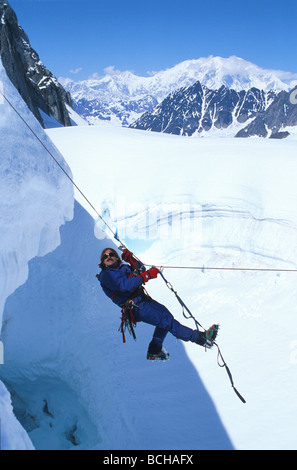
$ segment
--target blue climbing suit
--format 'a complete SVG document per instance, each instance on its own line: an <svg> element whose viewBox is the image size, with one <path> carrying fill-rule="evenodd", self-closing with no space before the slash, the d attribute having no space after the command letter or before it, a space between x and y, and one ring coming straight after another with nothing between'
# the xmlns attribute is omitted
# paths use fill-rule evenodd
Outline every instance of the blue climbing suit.
<svg viewBox="0 0 297 470"><path fill-rule="evenodd" d="M199 344L204 344L205 339L198 330L194 330L182 325L177 321L166 307L149 297L143 290L142 285L142 277L133 275L133 268L129 265L123 263L117 268L108 267L103 268L98 278L103 290L107 296L111 298L114 303L121 307L127 300L132 299L134 304L133 311L134 318L136 322L143 322L156 326L150 348L155 349L156 352L161 349L164 340L168 332L172 333L175 337L184 341L190 341Z"/></svg>

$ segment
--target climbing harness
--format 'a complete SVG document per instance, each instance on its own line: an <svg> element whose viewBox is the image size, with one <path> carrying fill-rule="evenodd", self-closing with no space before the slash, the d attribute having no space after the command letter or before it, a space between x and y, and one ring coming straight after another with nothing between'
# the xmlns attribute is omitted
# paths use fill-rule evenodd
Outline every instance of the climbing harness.
<svg viewBox="0 0 297 470"><path fill-rule="evenodd" d="M133 313L133 308L140 308L133 300L139 293L142 287L138 287L132 295L122 306L121 313L122 311L121 324L119 330L122 334L124 344L126 342L125 337L125 330L127 329L130 334L136 342L136 336L134 328L137 326L137 322L135 320ZM138 272L139 273L144 269L144 265L140 261L135 259L131 259L130 262L136 271L128 277L136 276ZM116 291L111 297L113 300L120 291ZM143 286L142 289L144 292L145 296L149 298L149 296Z"/></svg>
<svg viewBox="0 0 297 470"><path fill-rule="evenodd" d="M121 331L123 339L123 343L127 342L126 341L125 336L125 330L127 329L130 335L132 335L134 340L136 341L136 335L134 329L137 325L133 314L133 307L139 307L135 304L134 304L132 299L128 299L122 307L122 311L121 324L119 328L119 331Z"/></svg>

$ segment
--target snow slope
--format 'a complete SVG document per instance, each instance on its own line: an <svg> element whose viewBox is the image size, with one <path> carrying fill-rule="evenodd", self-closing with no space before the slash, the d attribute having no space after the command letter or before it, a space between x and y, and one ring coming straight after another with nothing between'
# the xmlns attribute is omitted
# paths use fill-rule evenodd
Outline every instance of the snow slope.
<svg viewBox="0 0 297 470"><path fill-rule="evenodd" d="M2 319L3 309L6 299L21 285L25 282L28 276L28 261L37 256L42 256L56 248L60 242L59 228L66 220L70 220L73 214L73 190L70 184L65 180L57 166L29 131L16 114L1 95L0 100L0 146L1 150L0 173L1 182L0 187L0 237L1 241L0 252L0 323L2 327ZM0 405L1 437L0 448L32 448L29 438L16 420L12 413L9 395L0 381ZM68 166L27 107L7 77L0 61L0 76L1 90L27 121L34 131L53 153L64 168L70 171ZM6 353L4 344L4 359Z"/></svg>
<svg viewBox="0 0 297 470"><path fill-rule="evenodd" d="M278 142L259 139L240 140L200 139L194 141L184 138L146 133L127 129L112 130L105 127L48 130L48 133L70 164L76 181L96 206L119 220L120 234L145 262L166 265L261 267L268 268L296 268L297 257L296 250L296 138ZM295 389L296 385L296 272L237 272L165 269L165 275L206 328L215 321L221 324L219 342L237 387L248 401L244 406L233 392L224 370L217 367L215 351L206 352L191 344L182 345L170 337L165 341L173 359L161 368L144 363L144 351L152 330L144 325L137 326L138 342L120 345L113 332L106 329L106 347L118 345L111 362L132 361L114 389L113 397L120 391L135 400L137 409L130 408L129 421L143 448L152 448L156 442L148 438L143 425L158 423L162 430L157 448L229 448L230 444L237 449L296 449ZM175 316L185 323L175 298L159 279L147 285L149 292L170 307ZM192 234L190 226L178 233L180 214L189 222L189 212L200 221ZM219 437L214 435L213 419L220 420L226 435L219 426ZM213 412L204 414L202 410L210 397L214 405ZM163 237L166 217L175 230ZM147 411L156 413L154 420L149 419ZM98 222L95 232L101 238ZM210 424L212 431L204 433ZM122 368L115 367L117 375ZM147 336L143 344L143 331ZM145 214L145 221L138 214ZM149 230L144 232L145 223ZM87 205L79 198L87 210Z"/></svg>

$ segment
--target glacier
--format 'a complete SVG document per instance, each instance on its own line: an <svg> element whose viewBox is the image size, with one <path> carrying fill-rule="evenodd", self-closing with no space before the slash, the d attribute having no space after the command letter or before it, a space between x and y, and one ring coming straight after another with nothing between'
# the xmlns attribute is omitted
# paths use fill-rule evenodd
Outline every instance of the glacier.
<svg viewBox="0 0 297 470"><path fill-rule="evenodd" d="M142 397L141 408L132 413L136 431L139 415L146 427L158 419L158 426L163 432L156 448L182 448L291 449L295 446L296 320L296 209L296 135L284 142L274 142L256 138L247 140L217 139L201 139L197 141L177 136L156 135L126 128L111 129L103 125L85 128L53 129L47 132L71 166L76 181L109 221L115 220L120 235L146 264L165 266L165 275L205 327L215 322L221 323L219 342L224 357L231 369L236 386L246 399L248 404L243 405L231 391L227 376L217 367L215 352L205 354L194 345L179 343L167 337L165 346L172 358L168 367L173 367L173 377L167 376L168 368L149 387L146 381L151 370L144 364L140 382L130 381L134 371L129 369L129 379L121 383L122 390ZM148 284L148 291L153 297L167 305L181 322L185 321L179 306L160 278ZM144 360L146 344L126 344L119 352L135 362ZM203 269L170 269L170 266L202 266L271 269L276 271L210 271ZM183 349L197 373L198 382L194 386L186 370L186 378L181 376L185 364L177 345ZM198 383L205 388L216 410L206 420L202 409L206 400ZM154 408L159 418L147 419L146 410L152 411L150 395L153 386L157 402L163 396L162 412L155 401ZM185 230L172 232L170 237L164 229L166 218L172 223L186 222ZM157 442L141 428L144 449L153 449ZM214 415L219 419L219 437L204 429L210 424L212 429ZM199 217L198 231L193 234L188 214ZM98 220L95 226L95 233L101 242L102 221ZM166 406L174 395L174 412L167 414ZM76 193L76 198L85 209L90 210L86 202ZM136 335L147 330L144 325L138 325ZM180 433L175 432L172 421L178 425ZM194 396L190 403L188 394L193 392Z"/></svg>
<svg viewBox="0 0 297 470"><path fill-rule="evenodd" d="M129 246L147 264L164 265L164 274L204 326L219 322L221 326L218 342L233 375L235 385L248 402L244 406L232 391L226 373L217 366L215 351L205 351L195 345L182 343L169 335L165 345L172 359L166 364L152 364L146 360L146 349L153 331L149 325L137 324L135 343L129 336L125 345L118 330L121 312L103 294L95 277L102 248L117 245L110 232L65 177L5 103L1 104L1 147L6 149L1 167L1 236L2 230L1 275L2 328L0 339L4 346L4 364L0 366L0 411L3 449L94 449L99 450L136 449L294 449L296 429L296 307L297 303L296 274L282 269L297 269L296 161L296 135L282 141L255 139L195 139L99 125L49 129L44 133L0 69L5 92L71 174L78 185ZM159 278L147 284L149 294L168 306L178 321L186 322L174 297ZM209 271L203 266L280 269L276 271Z"/></svg>
<svg viewBox="0 0 297 470"><path fill-rule="evenodd" d="M60 243L59 227L73 217L73 188L63 177L56 164L50 160L48 154L40 145L6 101L1 95L0 110L0 142L1 150L0 173L1 177L0 194L1 215L0 234L1 239L0 258L1 267L0 274L0 325L2 325L3 311L6 299L21 285L26 282L28 275L28 261L37 256L41 256L55 249ZM1 385L1 428L2 448L11 449L29 448L33 445L12 412L9 395L2 382ZM0 62L0 74L1 90L22 115L35 132L55 155L65 170L70 171L69 167L35 119L9 80L3 67ZM5 359L5 347L2 340Z"/></svg>

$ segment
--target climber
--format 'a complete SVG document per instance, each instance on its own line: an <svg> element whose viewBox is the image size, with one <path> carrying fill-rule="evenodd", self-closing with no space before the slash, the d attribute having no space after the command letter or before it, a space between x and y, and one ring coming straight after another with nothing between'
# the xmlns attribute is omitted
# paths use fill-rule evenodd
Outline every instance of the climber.
<svg viewBox="0 0 297 470"><path fill-rule="evenodd" d="M133 320L137 323L142 321L155 326L153 337L149 345L147 353L147 359L152 360L165 360L170 357L163 347L163 342L168 332L180 340L192 342L210 349L217 335L218 329L218 325L214 325L205 332L191 329L179 323L173 316L165 306L152 299L144 290L143 285L152 279L156 279L159 271L155 266L143 272L139 272L137 268L137 261L133 255L129 250L124 249L122 259L130 264L123 263L117 252L111 248L106 248L102 251L100 264L101 272L97 277L105 294L117 305L125 309L125 306L131 308L133 313Z"/></svg>

